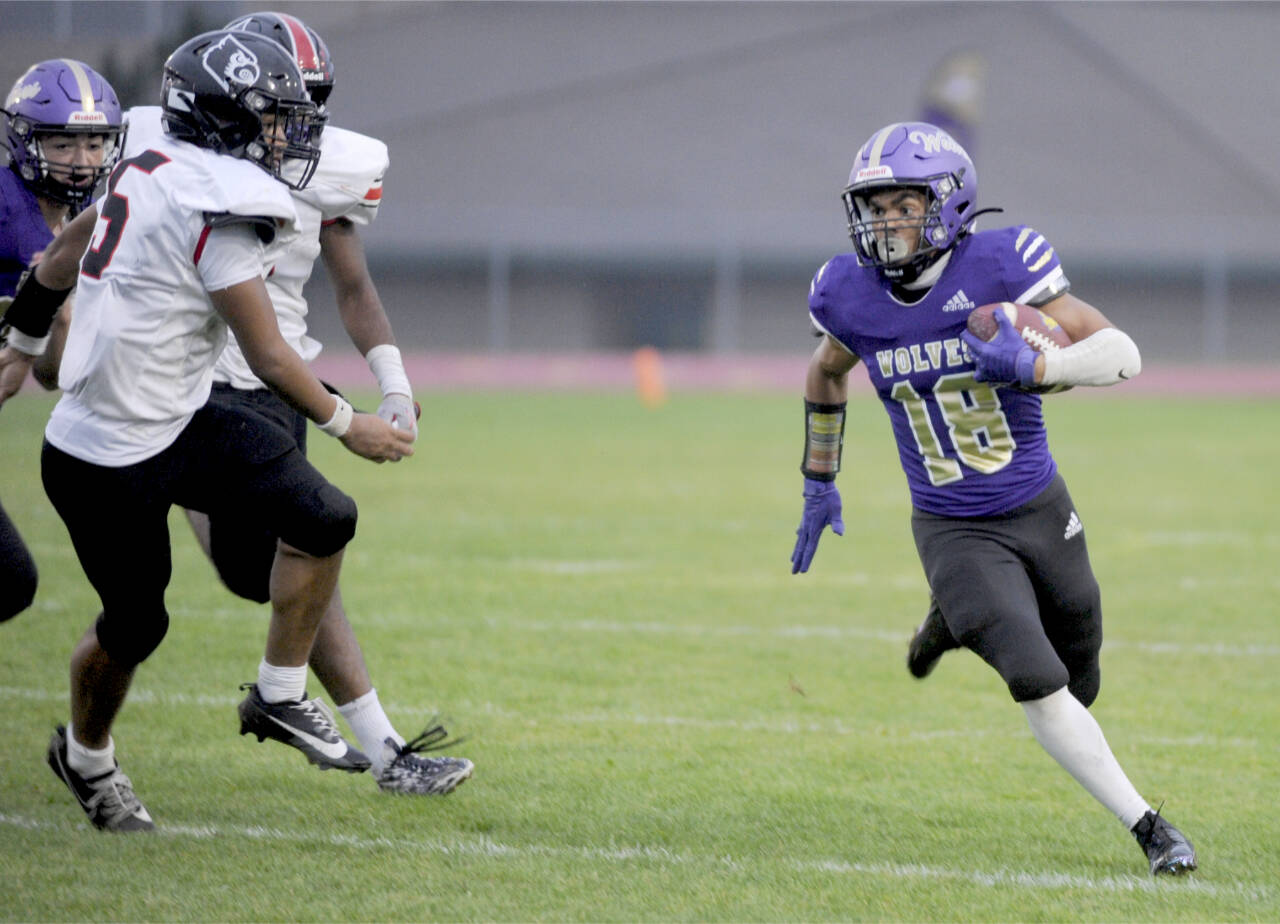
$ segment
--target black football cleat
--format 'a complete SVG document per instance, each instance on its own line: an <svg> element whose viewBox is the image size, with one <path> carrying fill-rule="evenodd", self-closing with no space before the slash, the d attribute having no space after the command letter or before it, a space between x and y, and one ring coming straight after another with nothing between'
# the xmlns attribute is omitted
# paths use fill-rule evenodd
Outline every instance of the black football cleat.
<svg viewBox="0 0 1280 924"><path fill-rule="evenodd" d="M1150 871L1153 876L1161 874L1178 875L1195 870L1197 866L1195 850L1184 835L1157 812L1148 811L1130 831L1146 854L1150 864Z"/></svg>
<svg viewBox="0 0 1280 924"><path fill-rule="evenodd" d="M332 714L319 699L268 703L263 700L255 683L240 686L250 692L238 707L241 722L240 734L254 734L259 742L271 738L295 748L322 770L337 769L353 773L365 772L372 765L366 755L349 744L338 732Z"/></svg>
<svg viewBox="0 0 1280 924"><path fill-rule="evenodd" d="M155 827L151 817L134 792L130 780L120 769L118 763L108 772L89 778L83 777L70 766L67 758L68 746L67 732L64 726L58 725L47 749L47 762L54 774L63 781L75 797L93 825L100 830L125 833L151 831Z"/></svg>
<svg viewBox="0 0 1280 924"><path fill-rule="evenodd" d="M941 656L948 651L961 647L952 635L942 618L940 609L936 601L931 600L931 607L925 619L916 630L910 642L906 661L908 669L912 676L918 679L923 679L933 670Z"/></svg>
<svg viewBox="0 0 1280 924"><path fill-rule="evenodd" d="M462 739L450 740L444 727L437 723L412 740L402 745L396 743L395 739L388 737L383 744L383 768L373 774L381 790L395 793L419 795L446 795L470 778L474 769L473 763L465 758L441 756L437 757L422 756L423 752L445 749L461 743Z"/></svg>

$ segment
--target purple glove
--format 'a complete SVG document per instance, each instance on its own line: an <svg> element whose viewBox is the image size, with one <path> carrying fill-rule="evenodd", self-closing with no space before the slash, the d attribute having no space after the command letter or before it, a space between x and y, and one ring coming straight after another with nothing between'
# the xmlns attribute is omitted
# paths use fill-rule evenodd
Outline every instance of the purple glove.
<svg viewBox="0 0 1280 924"><path fill-rule="evenodd" d="M805 501L801 524L797 530L797 540L792 556L792 574L806 572L813 558L820 537L825 527L830 525L836 535L844 535L841 497L833 481L822 481L805 477L804 494Z"/></svg>
<svg viewBox="0 0 1280 924"><path fill-rule="evenodd" d="M1034 376L1036 359L1039 355L1022 337L1002 311L996 311L994 317L998 326L996 335L989 341L983 341L965 329L960 335L976 364L974 376L975 381L1001 384L1016 383L1024 387L1032 387L1036 384Z"/></svg>

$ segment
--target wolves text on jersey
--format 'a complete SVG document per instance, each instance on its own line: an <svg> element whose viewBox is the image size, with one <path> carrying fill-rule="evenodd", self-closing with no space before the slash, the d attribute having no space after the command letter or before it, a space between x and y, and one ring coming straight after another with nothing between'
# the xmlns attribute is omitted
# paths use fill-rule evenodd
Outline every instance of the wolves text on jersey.
<svg viewBox="0 0 1280 924"><path fill-rule="evenodd" d="M971 366L972 361L967 348L959 337L951 337L946 339L901 346L891 350L878 350L875 355L881 376L887 380L895 374L903 376L916 373Z"/></svg>

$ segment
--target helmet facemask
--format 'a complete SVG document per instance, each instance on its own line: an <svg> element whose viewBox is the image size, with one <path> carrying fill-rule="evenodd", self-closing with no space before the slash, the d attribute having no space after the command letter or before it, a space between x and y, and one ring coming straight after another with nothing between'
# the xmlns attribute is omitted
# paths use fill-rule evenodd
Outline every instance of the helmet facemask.
<svg viewBox="0 0 1280 924"><path fill-rule="evenodd" d="M305 188L314 174L320 156L318 141L323 122L314 103L300 101L276 99L251 88L243 92L245 107L258 113L259 132L244 147L243 157L254 162L294 190Z"/></svg>
<svg viewBox="0 0 1280 924"><path fill-rule="evenodd" d="M963 180L948 173L924 178L922 183L871 182L857 183L846 188L842 194L851 239L860 263L877 267L886 278L895 283L911 283L955 243L958 235L946 227L944 208L953 196L962 195ZM911 190L922 194L925 199L925 212L917 219L899 217L875 218L871 208L871 196L896 189ZM901 232L913 228L918 234L913 248L902 239ZM955 211L966 211L962 206Z"/></svg>
<svg viewBox="0 0 1280 924"><path fill-rule="evenodd" d="M67 205L81 206L90 199L98 186L109 174L118 161L123 147L123 129L118 126L79 128L37 126L22 117L11 118L11 135L21 144L25 155L18 170L24 181L36 194ZM102 157L98 165L64 164L48 157L47 147L54 136L100 136Z"/></svg>

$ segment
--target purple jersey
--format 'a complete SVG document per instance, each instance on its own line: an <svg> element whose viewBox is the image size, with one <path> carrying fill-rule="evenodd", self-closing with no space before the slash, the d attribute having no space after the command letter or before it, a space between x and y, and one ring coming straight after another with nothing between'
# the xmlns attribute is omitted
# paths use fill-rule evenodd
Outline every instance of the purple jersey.
<svg viewBox="0 0 1280 924"><path fill-rule="evenodd" d="M35 197L12 169L0 167L0 298L11 298L14 294L20 277L35 254L46 248L53 238Z"/></svg>
<svg viewBox="0 0 1280 924"><path fill-rule="evenodd" d="M923 298L911 305L898 301L875 268L860 266L854 254L837 255L819 270L811 286L808 309L815 324L861 360L890 417L914 507L935 515L965 517L998 514L1019 506L1040 493L1054 477L1057 468L1048 448L1039 395L1017 389L974 382L974 365L960 337L970 311L980 305L1005 301L1038 304L1066 290L1066 281L1053 248L1031 228L1020 226L973 233L956 244L940 277Z"/></svg>

